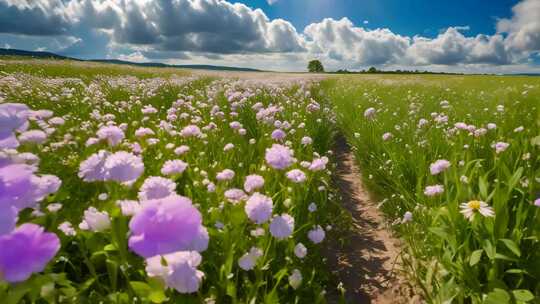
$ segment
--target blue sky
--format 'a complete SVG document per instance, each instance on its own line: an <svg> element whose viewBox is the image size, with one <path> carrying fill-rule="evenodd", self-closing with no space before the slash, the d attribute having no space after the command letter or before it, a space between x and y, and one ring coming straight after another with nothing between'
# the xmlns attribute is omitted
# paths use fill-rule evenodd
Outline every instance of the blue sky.
<svg viewBox="0 0 540 304"><path fill-rule="evenodd" d="M310 23L318 22L324 18L330 18L339 19L347 17L356 24L363 25L363 21L368 21L367 28L390 28L393 32L404 35L413 36L417 34L433 37L442 29L457 25L470 26L470 35L483 34L493 34L495 30L495 24L498 18L506 18L511 16L511 8L520 1L516 0L462 0L446 1L438 0L434 1L420 0L280 0L270 6L266 0L247 0L242 2L249 6L263 9L269 18L281 18L289 21L298 29L302 29Z"/></svg>
<svg viewBox="0 0 540 304"><path fill-rule="evenodd" d="M472 0L438 1L416 0L241 0L237 2L230 0L0 0L0 47L34 50L45 50L79 58L111 58L142 62L149 61L177 64L210 64L248 67L281 71L303 71L310 59L319 58L328 70L342 69L358 70L374 66L383 69L413 69L473 73L480 72L503 73L540 71L540 0Z"/></svg>

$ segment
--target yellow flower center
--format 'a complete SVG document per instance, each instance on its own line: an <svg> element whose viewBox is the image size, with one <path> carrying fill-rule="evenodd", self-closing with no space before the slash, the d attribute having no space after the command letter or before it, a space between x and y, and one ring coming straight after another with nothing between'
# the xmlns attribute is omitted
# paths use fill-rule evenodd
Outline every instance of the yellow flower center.
<svg viewBox="0 0 540 304"><path fill-rule="evenodd" d="M468 202L468 207L474 210L479 210L480 208L481 202L477 200L473 200Z"/></svg>

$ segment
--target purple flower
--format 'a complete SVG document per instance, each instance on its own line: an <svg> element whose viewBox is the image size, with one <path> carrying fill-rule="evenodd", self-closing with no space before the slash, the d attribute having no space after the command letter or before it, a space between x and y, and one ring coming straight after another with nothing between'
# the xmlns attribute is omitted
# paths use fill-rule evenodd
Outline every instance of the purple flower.
<svg viewBox="0 0 540 304"><path fill-rule="evenodd" d="M393 134L389 132L387 132L383 134L382 137L383 141L387 141L391 139L393 136Z"/></svg>
<svg viewBox="0 0 540 304"><path fill-rule="evenodd" d="M0 237L0 267L0 277L10 283L25 281L34 273L43 271L48 262L55 256L60 247L60 242L56 234L44 232L43 228L34 224L24 224L19 227L10 233Z"/></svg>
<svg viewBox="0 0 540 304"><path fill-rule="evenodd" d="M32 189L32 180L34 167L28 165L18 164L12 164L0 168L0 205L7 206L14 206L21 209L31 206L29 203L34 203L26 201L26 197L28 190Z"/></svg>
<svg viewBox="0 0 540 304"><path fill-rule="evenodd" d="M307 249L302 243L298 243L295 247L294 250L295 256L296 256L301 259L303 259L307 254Z"/></svg>
<svg viewBox="0 0 540 304"><path fill-rule="evenodd" d="M235 175L235 172L232 170L228 169L224 169L224 170L220 172L216 175L216 179L219 181L227 181L233 179Z"/></svg>
<svg viewBox="0 0 540 304"><path fill-rule="evenodd" d="M312 144L313 141L311 137L306 136L301 139L301 144L305 146Z"/></svg>
<svg viewBox="0 0 540 304"><path fill-rule="evenodd" d="M294 218L287 214L282 214L273 218L270 224L270 231L271 235L275 237L276 239L281 240L285 239L292 235L294 228Z"/></svg>
<svg viewBox="0 0 540 304"><path fill-rule="evenodd" d="M135 155L131 153L123 151L119 151L107 157L103 167L105 171L105 179L110 180L116 181L121 183L130 184L136 181L141 175L144 171L144 165L141 157Z"/></svg>
<svg viewBox="0 0 540 304"><path fill-rule="evenodd" d="M155 176L150 176L145 180L143 184L140 188L138 195L141 201L158 199L164 198L177 193L175 191L176 187L176 183L169 179L161 177Z"/></svg>
<svg viewBox="0 0 540 304"><path fill-rule="evenodd" d="M19 135L18 139L20 143L28 143L43 144L47 139L47 134L44 132L40 130L31 130L23 132Z"/></svg>
<svg viewBox="0 0 540 304"><path fill-rule="evenodd" d="M374 117L376 113L376 109L372 107L369 108L364 111L364 117L370 119L374 118Z"/></svg>
<svg viewBox="0 0 540 304"><path fill-rule="evenodd" d="M272 214L273 204L272 199L269 197L256 192L247 200L245 207L245 211L249 219L257 224L261 224L267 222Z"/></svg>
<svg viewBox="0 0 540 304"><path fill-rule="evenodd" d="M326 169L326 166L329 160L328 157L324 156L324 157L314 159L310 165L308 169L311 171L320 171Z"/></svg>
<svg viewBox="0 0 540 304"><path fill-rule="evenodd" d="M105 211L100 211L93 207L89 207L84 213L83 221L79 224L79 228L85 230L90 230L96 232L104 231L110 228L111 224L109 214Z"/></svg>
<svg viewBox="0 0 540 304"><path fill-rule="evenodd" d="M430 169L431 175L436 175L446 170L450 167L451 163L449 161L442 159L436 161L430 165Z"/></svg>
<svg viewBox="0 0 540 304"><path fill-rule="evenodd" d="M263 187L264 183L265 182L263 177L259 175L254 174L252 175L248 175L244 183L244 190L249 193L254 191Z"/></svg>
<svg viewBox="0 0 540 304"><path fill-rule="evenodd" d="M84 161L80 163L78 175L82 179L87 182L96 181L102 181L105 179L106 173L104 165L110 153L104 150L101 150L96 153L92 154L89 158Z"/></svg>
<svg viewBox="0 0 540 304"><path fill-rule="evenodd" d="M246 199L248 197L247 196L243 190L235 188L231 188L233 189L226 190L224 194L224 195L228 201L234 204L238 203L241 201Z"/></svg>
<svg viewBox="0 0 540 304"><path fill-rule="evenodd" d="M537 198L534 202L534 204L535 206L540 207L540 198Z"/></svg>
<svg viewBox="0 0 540 304"><path fill-rule="evenodd" d="M122 215L127 216L132 216L136 214L141 208L141 204L137 201L133 200L117 200L116 205L121 208Z"/></svg>
<svg viewBox="0 0 540 304"><path fill-rule="evenodd" d="M442 194L444 191L444 186L442 185L433 185L431 186L426 186L424 193L425 195L431 197Z"/></svg>
<svg viewBox="0 0 540 304"><path fill-rule="evenodd" d="M202 136L202 133L199 127L195 125L191 125L184 127L180 132L180 136L185 137L198 137Z"/></svg>
<svg viewBox="0 0 540 304"><path fill-rule="evenodd" d="M8 204L2 204L4 203L0 204L0 236L2 235L10 232L15 228L17 220L18 220L17 215L18 217L18 211L15 207Z"/></svg>
<svg viewBox="0 0 540 304"><path fill-rule="evenodd" d="M254 268L259 257L263 256L263 251L260 249L256 247L252 247L249 252L245 253L243 256L238 259L238 263L239 267L246 271L252 270Z"/></svg>
<svg viewBox="0 0 540 304"><path fill-rule="evenodd" d="M129 239L129 246L131 250L144 257L151 257L160 254L165 254L183 250L190 250L194 243L200 236L200 230L202 226L202 217L198 210L192 205L191 200L185 197L174 195L162 199L149 201L144 204L142 209L132 218L129 224L131 235Z"/></svg>
<svg viewBox="0 0 540 304"><path fill-rule="evenodd" d="M317 225L316 227L308 232L308 238L315 244L317 244L323 241L325 237L325 232L320 225Z"/></svg>
<svg viewBox="0 0 540 304"><path fill-rule="evenodd" d="M96 134L99 139L101 140L105 140L108 142L109 146L115 146L119 144L124 138L125 136L123 130L116 126L103 126L98 130Z"/></svg>
<svg viewBox="0 0 540 304"><path fill-rule="evenodd" d="M265 159L269 166L275 169L282 170L287 168L292 165L294 152L289 148L285 146L278 144L273 144L271 148L266 149Z"/></svg>
<svg viewBox="0 0 540 304"><path fill-rule="evenodd" d="M177 155L181 155L186 153L190 150L189 146L183 145L178 147L174 150L175 155L176 154Z"/></svg>
<svg viewBox="0 0 540 304"><path fill-rule="evenodd" d="M286 133L283 130L279 129L275 129L272 133L271 135L272 139L280 141L286 137Z"/></svg>
<svg viewBox="0 0 540 304"><path fill-rule="evenodd" d="M286 177L294 183L302 183L306 180L306 176L304 172L298 169L294 169L287 172Z"/></svg>
<svg viewBox="0 0 540 304"><path fill-rule="evenodd" d="M510 145L509 143L502 142L498 142L492 147L494 147L497 154L498 154L505 151Z"/></svg>
<svg viewBox="0 0 540 304"><path fill-rule="evenodd" d="M146 270L148 276L161 278L169 288L173 288L180 293L193 293L198 290L205 273L197 270L197 266L201 263L202 257L197 251L179 251L174 253L168 254L161 256L155 256L151 257L146 260L147 265ZM165 266L162 260L166 261Z"/></svg>
<svg viewBox="0 0 540 304"><path fill-rule="evenodd" d="M14 103L5 103L0 105L0 148L14 148L18 147L19 143L16 138L14 134L14 130L21 130L25 129L28 125L27 119L29 115L29 109L26 105L22 104Z"/></svg>

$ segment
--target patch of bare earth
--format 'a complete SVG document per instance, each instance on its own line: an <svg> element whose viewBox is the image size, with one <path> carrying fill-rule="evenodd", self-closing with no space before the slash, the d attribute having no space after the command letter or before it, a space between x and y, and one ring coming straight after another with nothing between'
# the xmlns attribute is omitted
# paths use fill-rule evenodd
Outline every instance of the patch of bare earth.
<svg viewBox="0 0 540 304"><path fill-rule="evenodd" d="M410 294L405 283L398 274L398 264L400 249L399 242L387 228L383 216L363 185L359 170L355 163L353 154L343 137L337 139L335 150L338 164L335 182L340 191L342 206L350 213L352 220L352 225L343 237L345 241L341 244L334 239L330 241L326 254L330 268L345 290L345 303L372 303L376 304L397 303L421 303L418 299ZM338 291L330 292L330 303L337 303L339 300Z"/></svg>

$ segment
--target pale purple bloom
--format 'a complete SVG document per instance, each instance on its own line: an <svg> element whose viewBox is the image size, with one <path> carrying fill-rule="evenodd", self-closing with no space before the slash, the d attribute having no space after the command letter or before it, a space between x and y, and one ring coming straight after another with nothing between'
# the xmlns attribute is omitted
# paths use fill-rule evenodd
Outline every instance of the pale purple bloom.
<svg viewBox="0 0 540 304"><path fill-rule="evenodd" d="M99 139L94 137L90 137L90 139L89 137L85 143L86 148L87 147L97 144L99 141Z"/></svg>
<svg viewBox="0 0 540 304"><path fill-rule="evenodd" d="M47 139L47 134L44 132L40 130L29 130L24 132L19 135L18 139L20 143L29 143L40 144L44 143Z"/></svg>
<svg viewBox="0 0 540 304"><path fill-rule="evenodd" d="M172 195L177 193L175 191L176 187L176 183L169 179L161 177L155 176L149 176L144 182L140 188L138 195L139 199L142 201L165 198Z"/></svg>
<svg viewBox="0 0 540 304"><path fill-rule="evenodd" d="M223 151L225 152L231 150L235 147L234 144L230 143L229 143L225 145Z"/></svg>
<svg viewBox="0 0 540 304"><path fill-rule="evenodd" d="M135 132L135 136L141 138L146 136L150 136L155 135L155 133L152 129L143 127L139 127Z"/></svg>
<svg viewBox="0 0 540 304"><path fill-rule="evenodd" d="M190 150L189 146L184 145L177 147L174 151L174 152L176 155L180 155L184 154Z"/></svg>
<svg viewBox="0 0 540 304"><path fill-rule="evenodd" d="M278 144L273 144L271 148L266 149L265 159L269 166L275 169L282 170L287 168L292 165L293 161L293 156L294 152L288 147Z"/></svg>
<svg viewBox="0 0 540 304"><path fill-rule="evenodd" d="M138 254L144 257L151 257L160 254L165 254L183 250L190 250L194 243L200 236L200 231L202 224L202 218L200 212L192 205L191 200L185 197L174 195L162 199L149 201L144 204L142 209L132 218L129 224L131 235L129 239L129 247Z"/></svg>
<svg viewBox="0 0 540 304"><path fill-rule="evenodd" d="M277 140L281 140L285 138L286 137L286 133L284 131L280 129L277 129L273 131L271 135L272 139Z"/></svg>
<svg viewBox="0 0 540 304"><path fill-rule="evenodd" d="M142 207L140 203L138 201L134 200L117 200L116 205L121 208L122 215L127 216L132 216L136 214Z"/></svg>
<svg viewBox="0 0 540 304"><path fill-rule="evenodd" d="M374 118L374 117L376 113L376 109L372 107L369 108L364 111L364 117L370 119Z"/></svg>
<svg viewBox="0 0 540 304"><path fill-rule="evenodd" d="M494 146L496 153L498 154L505 151L510 145L509 143L503 142L497 142Z"/></svg>
<svg viewBox="0 0 540 304"><path fill-rule="evenodd" d="M50 119L49 118L48 123L52 125L58 125L56 126L63 125L64 125L65 121L63 118L59 117L54 117Z"/></svg>
<svg viewBox="0 0 540 304"><path fill-rule="evenodd" d="M487 129L492 130L497 128L497 125L494 123L488 123L487 125Z"/></svg>
<svg viewBox="0 0 540 304"><path fill-rule="evenodd" d="M180 132L180 136L185 137L199 137L203 134L202 133L199 127L195 125L191 125L184 127Z"/></svg>
<svg viewBox="0 0 540 304"><path fill-rule="evenodd" d="M105 176L106 179L128 184L132 183L140 177L144 171L144 165L140 156L137 156L129 152L119 151L109 156L108 156L104 164Z"/></svg>
<svg viewBox="0 0 540 304"><path fill-rule="evenodd" d="M407 211L403 216L401 223L405 223L410 222L413 220L413 214L409 211Z"/></svg>
<svg viewBox="0 0 540 304"><path fill-rule="evenodd" d="M320 171L326 169L326 166L329 160L328 157L324 156L324 157L314 159L311 163L308 169L311 171Z"/></svg>
<svg viewBox="0 0 540 304"><path fill-rule="evenodd" d="M0 266L0 274L3 280L13 283L25 281L34 273L43 271L47 264L56 254L60 247L60 242L56 234L44 232L43 227L33 224L24 224L8 234L0 236Z"/></svg>
<svg viewBox="0 0 540 304"><path fill-rule="evenodd" d="M76 232L71 223L66 221L66 222L61 223L58 227L59 230L63 232L66 236L75 236L76 234Z"/></svg>
<svg viewBox="0 0 540 304"><path fill-rule="evenodd" d="M253 192L254 191L263 187L264 183L265 182L263 177L259 175L254 174L252 175L248 175L244 183L244 190L249 193Z"/></svg>
<svg viewBox="0 0 540 304"><path fill-rule="evenodd" d="M59 203L53 203L46 206L47 210L52 213L55 213L62 209L63 205Z"/></svg>
<svg viewBox="0 0 540 304"><path fill-rule="evenodd" d="M228 169L224 169L224 170L220 172L216 175L216 179L219 181L226 181L234 179L235 173L233 170Z"/></svg>
<svg viewBox="0 0 540 304"><path fill-rule="evenodd" d="M80 163L78 176L87 182L96 181L104 181L106 173L104 167L105 162L110 154L109 152L104 150L100 150L92 155L84 161Z"/></svg>
<svg viewBox="0 0 540 304"><path fill-rule="evenodd" d="M103 201L107 200L108 198L108 194L106 193L102 193L98 195L98 200Z"/></svg>
<svg viewBox="0 0 540 304"><path fill-rule="evenodd" d="M111 146L115 146L119 144L124 138L125 137L124 133L122 129L116 126L112 125L113 126L104 126L99 129L96 134L99 139L102 140L106 140L109 145Z"/></svg>
<svg viewBox="0 0 540 304"><path fill-rule="evenodd" d="M308 232L308 238L315 244L317 244L323 241L325 237L325 232L320 225L317 225L316 227Z"/></svg>
<svg viewBox="0 0 540 304"><path fill-rule="evenodd" d="M89 207L84 213L83 220L78 227L84 230L90 230L96 232L103 231L109 229L111 225L111 221L109 215L106 211L100 211L93 207Z"/></svg>
<svg viewBox="0 0 540 304"><path fill-rule="evenodd" d="M424 193L425 195L431 197L442 194L444 191L444 186L442 185L433 185L431 186L426 186Z"/></svg>
<svg viewBox="0 0 540 304"><path fill-rule="evenodd" d="M243 190L235 188L231 188L233 189L226 190L224 193L224 195L228 201L234 204L238 203L248 198L247 197L247 196Z"/></svg>
<svg viewBox="0 0 540 304"><path fill-rule="evenodd" d="M252 270L254 268L259 257L263 256L263 252L260 248L252 247L249 252L245 253L243 256L238 259L238 263L239 267L246 271Z"/></svg>
<svg viewBox="0 0 540 304"><path fill-rule="evenodd" d="M294 228L294 218L287 214L282 214L273 218L270 224L270 232L272 236L279 240L285 239L292 235Z"/></svg>
<svg viewBox="0 0 540 304"><path fill-rule="evenodd" d="M27 119L29 115L29 109L26 105L22 104L14 103L4 103L0 105L0 149L5 148L14 148L18 147L19 143L16 138L14 134L14 130L21 130L25 129L28 125Z"/></svg>
<svg viewBox="0 0 540 304"><path fill-rule="evenodd" d="M307 254L307 249L302 243L298 243L295 247L294 250L295 256L296 256L301 259L303 259Z"/></svg>
<svg viewBox="0 0 540 304"><path fill-rule="evenodd" d="M13 206L8 204L0 203L0 236L2 235L10 232L15 228L17 220L18 220L17 215L18 217L18 209Z"/></svg>
<svg viewBox="0 0 540 304"><path fill-rule="evenodd" d="M313 202L309 204L308 207L308 211L312 213L316 211L317 209L317 205Z"/></svg>
<svg viewBox="0 0 540 304"><path fill-rule="evenodd" d="M21 209L31 206L33 202L29 202L25 199L29 189L33 188L32 178L33 176L34 167L22 164L12 164L0 168L0 205L5 206L14 206Z"/></svg>
<svg viewBox="0 0 540 304"><path fill-rule="evenodd" d="M313 141L311 137L307 136L304 136L301 140L301 144L305 146L312 144Z"/></svg>
<svg viewBox="0 0 540 304"><path fill-rule="evenodd" d="M390 140L393 136L392 133L388 132L387 132L383 134L382 137L383 140L386 141Z"/></svg>
<svg viewBox="0 0 540 304"><path fill-rule="evenodd" d="M256 192L247 200L245 207L245 211L249 219L257 224L261 224L267 222L272 214L273 207L273 203L271 198L260 193Z"/></svg>
<svg viewBox="0 0 540 304"><path fill-rule="evenodd" d="M304 172L298 169L294 169L287 172L286 175L287 178L294 183L303 183L306 179L307 178Z"/></svg>
<svg viewBox="0 0 540 304"><path fill-rule="evenodd" d="M451 163L449 161L442 159L436 161L430 165L430 169L431 175L436 175L446 170L450 167Z"/></svg>
<svg viewBox="0 0 540 304"><path fill-rule="evenodd" d="M173 160L169 160L165 162L161 169L161 173L164 175L169 176L178 174L182 174L186 169L189 165L187 163L181 160L177 159Z"/></svg>
<svg viewBox="0 0 540 304"><path fill-rule="evenodd" d="M159 255L151 257L146 260L146 271L149 277L159 277L165 283L167 287L175 289L178 293L192 293L197 292L205 274L197 269L203 259L197 251L180 251L160 256ZM162 262L162 258L166 261L166 265Z"/></svg>
<svg viewBox="0 0 540 304"><path fill-rule="evenodd" d="M303 280L301 272L297 269L294 269L292 273L288 278L289 283L293 289L295 289L299 288Z"/></svg>
<svg viewBox="0 0 540 304"><path fill-rule="evenodd" d="M534 202L534 204L535 206L540 207L540 198L537 198Z"/></svg>

